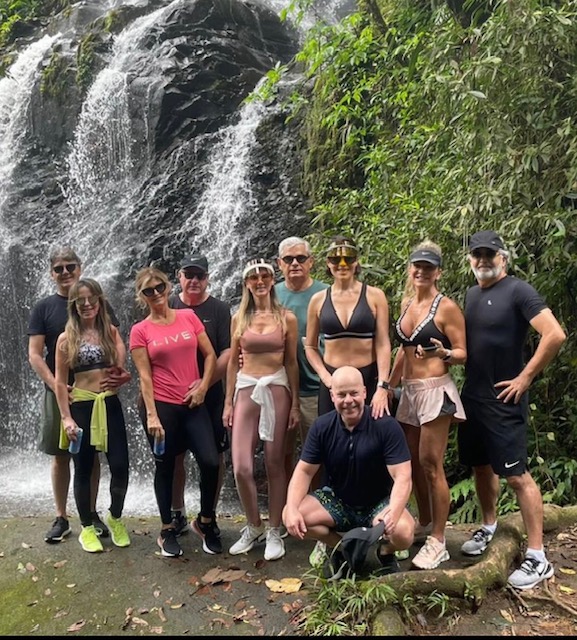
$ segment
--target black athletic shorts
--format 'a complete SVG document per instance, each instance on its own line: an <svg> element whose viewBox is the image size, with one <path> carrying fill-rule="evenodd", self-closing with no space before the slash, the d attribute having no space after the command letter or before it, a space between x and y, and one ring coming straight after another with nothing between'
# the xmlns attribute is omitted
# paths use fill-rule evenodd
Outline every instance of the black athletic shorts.
<svg viewBox="0 0 577 640"><path fill-rule="evenodd" d="M519 404L487 400L472 400L466 397L461 397L468 420L458 425L458 446L460 463L470 467L490 464L494 472L501 477L521 475L527 470L527 425L528 401L526 395Z"/></svg>

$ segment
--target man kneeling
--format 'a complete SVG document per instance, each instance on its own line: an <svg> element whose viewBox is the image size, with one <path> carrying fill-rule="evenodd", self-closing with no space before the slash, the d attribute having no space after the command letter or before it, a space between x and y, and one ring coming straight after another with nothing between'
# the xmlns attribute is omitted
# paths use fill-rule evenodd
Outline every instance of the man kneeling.
<svg viewBox="0 0 577 640"><path fill-rule="evenodd" d="M289 533L300 539L309 538L326 543L328 557L323 574L329 579L339 579L349 568L338 546L342 533L357 527L372 527L384 521L385 534L376 554L383 568L382 573L391 573L401 570L393 552L409 548L413 541L414 519L406 508L412 488L410 454L402 428L396 420L389 416L373 420L369 407L365 407L366 391L360 371L352 366L342 366L332 374L331 396L336 409L317 418L310 430L288 488L287 502L283 512L283 521ZM308 494L312 480L321 465L325 468L325 486Z"/></svg>

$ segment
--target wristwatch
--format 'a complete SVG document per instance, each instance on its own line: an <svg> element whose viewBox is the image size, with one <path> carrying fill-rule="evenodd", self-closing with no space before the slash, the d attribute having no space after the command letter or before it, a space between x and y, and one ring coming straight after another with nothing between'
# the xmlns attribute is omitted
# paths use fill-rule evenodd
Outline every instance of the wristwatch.
<svg viewBox="0 0 577 640"><path fill-rule="evenodd" d="M390 390L391 388L389 382L384 381L380 381L377 383L377 387L386 390Z"/></svg>

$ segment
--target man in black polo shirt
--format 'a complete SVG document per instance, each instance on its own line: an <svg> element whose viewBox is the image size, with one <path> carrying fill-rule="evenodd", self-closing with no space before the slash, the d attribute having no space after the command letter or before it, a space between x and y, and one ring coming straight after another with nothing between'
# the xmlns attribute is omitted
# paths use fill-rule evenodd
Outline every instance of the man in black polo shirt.
<svg viewBox="0 0 577 640"><path fill-rule="evenodd" d="M373 419L369 408L365 406L366 390L360 370L350 366L344 366L333 372L331 397L336 409L317 418L311 428L289 485L283 520L290 534L300 539L308 538L324 542L330 549L324 575L330 579L338 579L348 568L337 546L341 539L340 533L359 527L370 527L384 521L386 540L376 552L385 573L391 573L400 570L393 552L409 548L413 541L414 519L406 508L412 488L410 455L403 431L399 423L390 416ZM324 466L328 485L308 494L311 482L320 465Z"/></svg>

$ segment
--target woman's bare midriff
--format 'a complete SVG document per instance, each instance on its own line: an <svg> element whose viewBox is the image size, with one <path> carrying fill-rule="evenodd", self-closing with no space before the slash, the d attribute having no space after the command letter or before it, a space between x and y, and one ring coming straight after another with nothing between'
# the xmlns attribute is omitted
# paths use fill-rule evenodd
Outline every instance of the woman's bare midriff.
<svg viewBox="0 0 577 640"><path fill-rule="evenodd" d="M101 382L106 376L106 369L96 369L88 371L76 373L75 378L74 387L85 390L97 393L101 393Z"/></svg>
<svg viewBox="0 0 577 640"><path fill-rule="evenodd" d="M249 353L243 352L243 365L241 371L248 375L258 378L275 373L284 366L284 352L264 353Z"/></svg>
<svg viewBox="0 0 577 640"><path fill-rule="evenodd" d="M325 348L323 360L327 365L336 368L347 365L359 368L367 366L376 360L376 356L374 346L374 340L355 338L340 338L335 340L325 341Z"/></svg>

